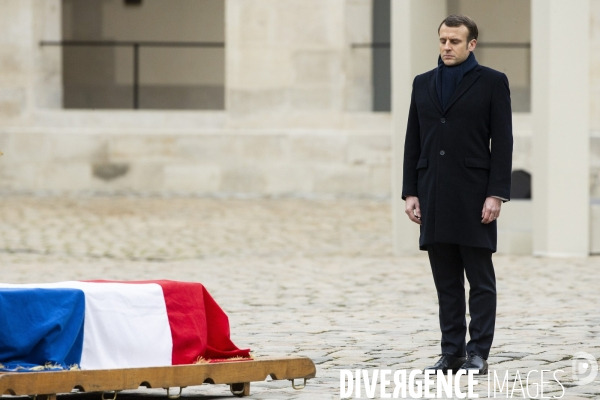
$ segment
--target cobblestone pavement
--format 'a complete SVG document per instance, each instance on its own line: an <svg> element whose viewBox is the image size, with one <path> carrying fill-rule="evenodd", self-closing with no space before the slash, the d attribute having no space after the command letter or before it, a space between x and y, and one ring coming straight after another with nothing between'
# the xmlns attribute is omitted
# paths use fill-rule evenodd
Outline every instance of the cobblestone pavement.
<svg viewBox="0 0 600 400"><path fill-rule="evenodd" d="M278 355L307 355L317 364L317 376L301 391L294 391L287 381L268 381L252 384L252 399L327 399L340 397L340 369L420 369L436 360L440 351L436 296L426 256L399 258L391 254L390 202L370 200L304 200L300 199L254 200L191 198L123 197L88 198L3 196L0 205L0 281L15 283L85 279L176 279L202 282L229 315L234 343L251 348L256 357ZM499 298L496 334L489 365L501 377L508 370L512 389L518 370L523 382L528 370L564 370L556 374L566 391L564 399L600 398L600 377L588 385L573 385L571 376L574 353L584 351L600 358L600 259L552 259L528 257L495 256ZM184 389L184 396L207 398L231 398L225 385L205 385ZM547 376L544 396L561 396L562 388ZM164 389L142 391L142 396L165 396ZM536 398L535 376L531 374L530 395ZM481 380L478 393L486 398L486 381ZM527 397L518 390L513 398Z"/></svg>

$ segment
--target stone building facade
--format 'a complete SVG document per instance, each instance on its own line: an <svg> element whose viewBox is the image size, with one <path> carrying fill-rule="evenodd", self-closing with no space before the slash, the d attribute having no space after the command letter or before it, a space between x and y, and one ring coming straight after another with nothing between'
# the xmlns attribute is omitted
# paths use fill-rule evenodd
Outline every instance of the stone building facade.
<svg viewBox="0 0 600 400"><path fill-rule="evenodd" d="M62 1L56 0L31 1L1 0L0 48L2 72L0 78L0 144L4 153L0 184L4 191L25 191L172 192L201 194L390 196L390 114L370 112L370 58L350 46L354 42L370 42L370 5L368 1L227 1L224 8L225 66L225 105L223 110L69 109L63 107L63 49L58 46L40 46L40 42L61 40ZM128 11L121 0L100 1L106 10L111 3ZM144 0L141 7L151 6L151 0ZM95 36L93 40L112 39ZM80 81L91 78L85 74Z"/></svg>
<svg viewBox="0 0 600 400"><path fill-rule="evenodd" d="M531 43L535 42L536 0L422 0L392 1L388 25L385 21L386 0L179 0L177 13L161 7L161 0L144 0L137 7L124 0L87 0L83 9L79 0L0 0L0 151L0 188L3 192L144 193L171 193L208 195L277 196L291 195L321 197L356 196L388 199L394 196L402 122L406 120L404 105L411 89L403 83L412 75L435 66L437 24L450 11L469 14L480 24L481 36L477 57L481 63L507 72L513 89L515 141L514 168L534 173L534 119L531 114L533 63ZM600 37L600 0L583 0L588 8L589 37L585 41L587 48L589 116L586 157L589 219L588 251L600 252L600 211L593 205L600 202ZM99 54L89 49L39 44L64 40L123 41L208 41L224 43L221 49L146 49L140 49L140 109L130 110L133 61L130 48L103 48ZM532 200L519 200L506 205L501 226L500 248L509 253L531 253L535 248ZM392 54L392 113L376 107L382 88L376 85L386 50ZM405 238L411 228L403 228L401 204L394 199L397 251L406 254ZM104 95L90 102L82 88L95 82ZM405 22L420 12L422 24ZM549 0L550 3L570 3L565 0ZM190 15L199 15L197 26Z"/></svg>

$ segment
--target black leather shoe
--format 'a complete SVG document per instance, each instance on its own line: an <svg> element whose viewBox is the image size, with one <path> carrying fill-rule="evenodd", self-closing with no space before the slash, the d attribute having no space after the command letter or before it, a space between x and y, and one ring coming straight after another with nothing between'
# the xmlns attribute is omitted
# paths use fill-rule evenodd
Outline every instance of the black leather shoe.
<svg viewBox="0 0 600 400"><path fill-rule="evenodd" d="M476 374L488 374L488 365L487 361L477 354L475 353L470 353L465 362L460 368L461 369L466 371L473 370L477 370Z"/></svg>
<svg viewBox="0 0 600 400"><path fill-rule="evenodd" d="M449 369L455 372L465 363L466 357L458 357L454 355L450 354L442 354L441 358L432 366L426 367L425 370L433 370L437 373L438 370L441 370L445 375Z"/></svg>

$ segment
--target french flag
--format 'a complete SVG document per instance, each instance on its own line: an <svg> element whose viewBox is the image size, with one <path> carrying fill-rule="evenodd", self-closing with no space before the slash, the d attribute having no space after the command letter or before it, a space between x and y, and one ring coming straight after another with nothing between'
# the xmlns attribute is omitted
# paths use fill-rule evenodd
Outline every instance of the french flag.
<svg viewBox="0 0 600 400"><path fill-rule="evenodd" d="M67 369L75 367L88 370L97 369L132 368L193 364L201 360L207 361L250 357L249 350L237 348L230 339L229 319L202 284L162 280L129 282L106 281L74 281L46 284L0 284L0 369L12 371L27 371L43 369Z"/></svg>

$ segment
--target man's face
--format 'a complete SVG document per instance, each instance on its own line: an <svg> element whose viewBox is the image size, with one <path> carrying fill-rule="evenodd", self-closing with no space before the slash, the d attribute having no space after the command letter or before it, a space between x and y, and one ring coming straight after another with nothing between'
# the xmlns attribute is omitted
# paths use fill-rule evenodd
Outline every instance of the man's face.
<svg viewBox="0 0 600 400"><path fill-rule="evenodd" d="M458 27L449 27L444 24L440 28L439 34L440 46L440 55L445 65L450 66L457 65L466 60L469 55L475 48L477 41L474 39L467 43L468 33L468 29L466 26L462 25Z"/></svg>

